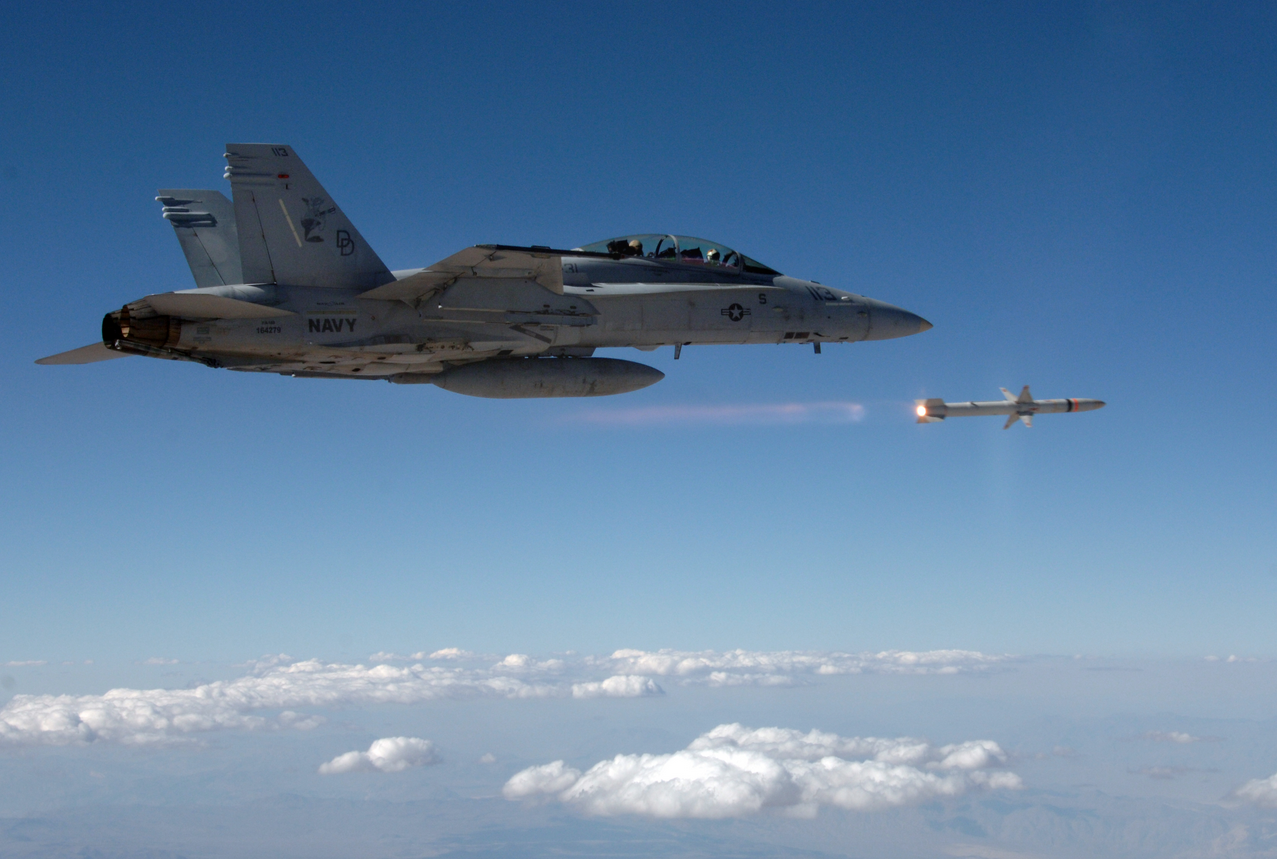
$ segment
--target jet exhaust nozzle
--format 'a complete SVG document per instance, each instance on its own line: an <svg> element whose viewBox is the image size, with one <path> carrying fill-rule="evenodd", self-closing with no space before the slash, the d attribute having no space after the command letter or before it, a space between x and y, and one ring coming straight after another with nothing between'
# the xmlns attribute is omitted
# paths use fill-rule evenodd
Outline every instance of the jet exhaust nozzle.
<svg viewBox="0 0 1277 859"><path fill-rule="evenodd" d="M157 315L141 318L134 316L127 306L118 311L109 313L103 318L102 335L104 345L114 349L117 343L134 344L162 349L176 345L180 337L181 323L180 318L164 315Z"/></svg>
<svg viewBox="0 0 1277 859"><path fill-rule="evenodd" d="M430 378L430 382L446 390L463 395L488 398L530 398L607 396L635 391L652 385L664 378L664 373L649 366L625 360L604 358L527 358L519 359L492 360L452 367ZM392 377L391 381L411 382L419 379Z"/></svg>

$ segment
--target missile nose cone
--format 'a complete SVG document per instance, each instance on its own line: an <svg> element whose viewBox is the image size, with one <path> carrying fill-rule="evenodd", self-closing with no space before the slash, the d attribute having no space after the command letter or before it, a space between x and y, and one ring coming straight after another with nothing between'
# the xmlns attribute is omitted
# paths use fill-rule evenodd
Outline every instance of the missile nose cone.
<svg viewBox="0 0 1277 859"><path fill-rule="evenodd" d="M931 329L934 327L932 323L920 317L920 325L917 333L921 333Z"/></svg>

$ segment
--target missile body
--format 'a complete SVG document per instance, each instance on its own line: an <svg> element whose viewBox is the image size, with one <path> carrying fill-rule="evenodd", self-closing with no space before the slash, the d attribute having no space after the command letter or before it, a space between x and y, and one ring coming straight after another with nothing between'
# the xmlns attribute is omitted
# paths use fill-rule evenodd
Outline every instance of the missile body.
<svg viewBox="0 0 1277 859"><path fill-rule="evenodd" d="M1018 420L1032 428L1032 417L1036 414L1045 414L1088 411L1098 409L1107 404L1102 400L1081 398L1034 400L1027 384L1018 396L1011 394L1006 388L1001 389L1005 399L1000 401L946 403L941 399L935 398L916 401L917 423L938 422L950 417L993 415L1008 415L1004 428L1008 429Z"/></svg>

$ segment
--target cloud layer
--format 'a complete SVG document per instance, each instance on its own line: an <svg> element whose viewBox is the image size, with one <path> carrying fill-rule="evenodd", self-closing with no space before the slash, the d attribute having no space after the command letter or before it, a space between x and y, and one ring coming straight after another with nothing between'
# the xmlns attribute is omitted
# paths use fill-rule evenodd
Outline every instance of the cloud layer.
<svg viewBox="0 0 1277 859"><path fill-rule="evenodd" d="M261 729L277 727L311 728L323 720L299 715L293 710L308 707L332 708L381 703L414 704L433 700L462 698L631 697L661 694L661 688L648 678L608 677L582 684L574 683L559 660L539 661L517 653L485 668L416 664L412 666L329 664L315 660L289 661L287 657L273 657L254 664L251 674L234 680L209 683L190 689L113 689L102 695L17 695L0 710L0 743L55 745L96 742L139 744L167 741L195 733L223 729ZM271 720L257 713L273 710L284 711Z"/></svg>
<svg viewBox="0 0 1277 859"><path fill-rule="evenodd" d="M748 815L771 809L797 816L814 816L821 805L866 812L962 794L969 789L1019 789L1023 784L1015 773L988 770L1005 764L1007 758L996 742L981 740L938 747L917 739L846 738L830 733L775 728L753 729L729 723L702 735L682 751L661 755L619 755L582 773L560 761L523 770L507 781L502 793L509 799L554 799L594 815L634 814L665 818L724 818Z"/></svg>
<svg viewBox="0 0 1277 859"><path fill-rule="evenodd" d="M431 741L410 737L389 737L375 740L366 751L351 751L338 756L320 766L318 772L325 775L340 774L355 772L379 772L392 773L404 771L408 768L434 764L440 760Z"/></svg>
<svg viewBox="0 0 1277 859"><path fill-rule="evenodd" d="M812 677L869 673L912 674L952 674L986 670L1007 661L1007 657L962 650L944 650L920 652L892 651L853 653L833 651L685 651L666 649L655 651L622 649L594 663L618 674L672 677L684 682L714 686L752 685L791 685Z"/></svg>
<svg viewBox="0 0 1277 859"><path fill-rule="evenodd" d="M170 741L206 731L313 727L323 719L298 714L297 710L388 703L414 704L441 699L474 698L633 698L664 694L657 677L677 683L713 686L781 686L812 682L824 676L866 673L946 674L988 670L1007 659L971 651L849 653L808 651L743 651L617 650L609 656L568 655L543 660L525 654L481 655L449 648L405 657L387 653L373 654L373 665L329 663L273 655L248 665L246 676L187 689L113 689L102 695L17 695L0 710L0 744L49 745L100 742L139 744Z"/></svg>

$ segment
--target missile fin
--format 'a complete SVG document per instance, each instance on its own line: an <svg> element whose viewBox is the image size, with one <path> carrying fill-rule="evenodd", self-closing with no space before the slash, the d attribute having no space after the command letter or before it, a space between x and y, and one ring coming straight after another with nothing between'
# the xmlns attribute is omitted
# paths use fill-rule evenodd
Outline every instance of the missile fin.
<svg viewBox="0 0 1277 859"><path fill-rule="evenodd" d="M1003 428L1005 430L1010 428L1019 418L1019 415L1014 414L1009 415L1005 424Z"/></svg>
<svg viewBox="0 0 1277 859"><path fill-rule="evenodd" d="M1030 385L1025 385L1016 400L1017 403L1029 403L1033 402L1033 398L1030 392Z"/></svg>
<svg viewBox="0 0 1277 859"><path fill-rule="evenodd" d="M1024 424L1028 428L1032 428L1032 415L1026 414L1024 415L1020 415L1019 418Z"/></svg>
<svg viewBox="0 0 1277 859"><path fill-rule="evenodd" d="M1004 387L1000 389L1006 400L1012 402L1016 402L1016 397L1009 391Z"/></svg>

